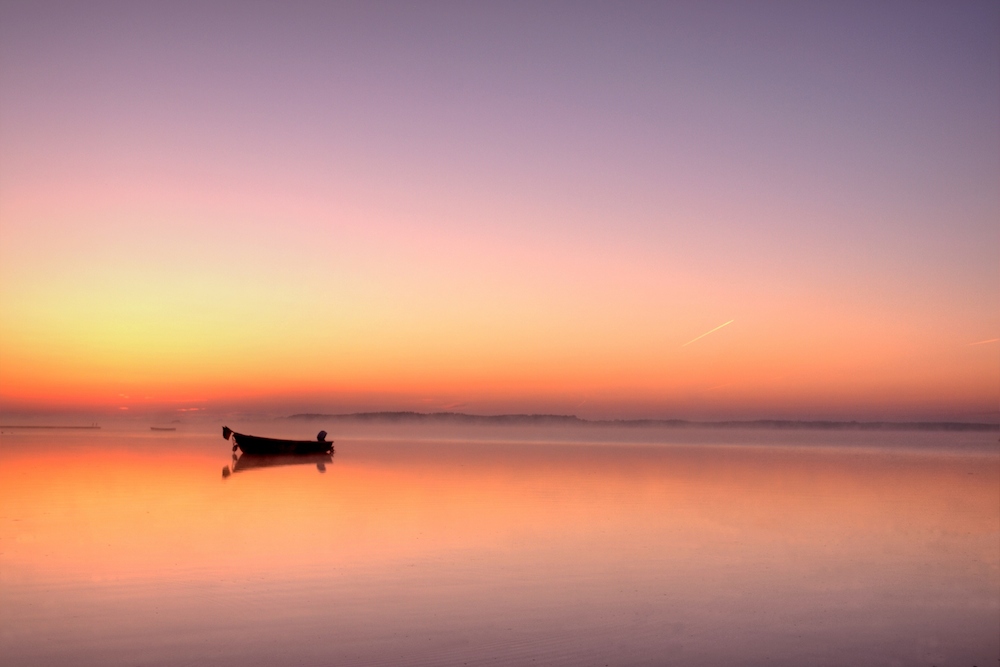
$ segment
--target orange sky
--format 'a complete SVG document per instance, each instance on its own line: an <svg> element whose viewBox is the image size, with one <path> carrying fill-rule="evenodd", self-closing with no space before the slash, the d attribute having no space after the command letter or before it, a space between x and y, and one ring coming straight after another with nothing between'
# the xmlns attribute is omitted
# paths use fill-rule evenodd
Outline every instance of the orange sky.
<svg viewBox="0 0 1000 667"><path fill-rule="evenodd" d="M138 9L125 31L113 16L6 9L0 23L0 410L213 408L342 411L399 409L571 413L595 417L803 417L995 420L1000 402L999 134L1000 78L994 21L941 9L903 26L878 13L860 18L829 8L774 15L764 7L691 40L714 16L688 7L669 20L635 11L609 17L581 14L568 24L545 14L510 23L440 15L421 32L384 30L406 14L289 16L281 33L261 9L237 21L192 10ZM781 38L758 39L740 28L766 19ZM861 29L889 19L895 27L887 41Z"/></svg>

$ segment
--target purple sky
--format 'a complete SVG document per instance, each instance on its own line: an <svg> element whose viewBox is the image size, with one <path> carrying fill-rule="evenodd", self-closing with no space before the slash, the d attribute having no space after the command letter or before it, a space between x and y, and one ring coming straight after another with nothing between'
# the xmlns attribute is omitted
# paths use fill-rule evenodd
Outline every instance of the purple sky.
<svg viewBox="0 0 1000 667"><path fill-rule="evenodd" d="M547 303L620 303L622 293L676 314L676 328L637 318L632 329L581 344L581 358L602 357L613 368L631 338L686 340L736 316L750 303L772 307L773 336L744 356L765 359L767 350L824 327L795 330L796 313L827 303L823 323L843 321L851 341L825 341L831 355L849 357L867 330L916 345L910 362L928 370L910 381L895 367L869 370L902 392L892 405L924 406L940 374L979 410L996 398L996 345L959 371L933 349L997 337L1000 311L1000 3L977 3L373 3L3 3L0 12L0 259L4 261L0 355L28 359L10 382L38 396L60 393L42 369L59 355L27 341L66 325L46 315L80 299L113 310L143 295L108 293L107 282L148 281L145 298L170 302L170 277L183 271L207 290L224 291L206 247L275 266L274 297L260 307L276 319L292 293L310 292L316 303L338 303L330 320L366 326L395 316L405 285L417 291L425 312L467 323L462 298L500 304L487 317L524 323L524 340L556 340L586 320L581 309L550 320L520 307L540 286ZM335 295L294 272L299 257L325 257L343 268ZM124 384L152 376L139 361L72 371L82 378L118 373ZM654 410L659 395L624 370L615 385ZM538 406L576 404L572 380L554 378ZM398 349L388 342L363 354L411 359L430 348ZM415 315L390 324L435 339L429 325ZM460 378L440 390L448 401L476 393ZM620 284L623 268L639 266L654 277ZM554 259L548 270L520 254L528 247ZM525 364L545 349L527 344L510 358ZM566 281L566 267L591 264L594 273ZM378 379L357 374L353 386L377 392ZM237 297L250 303L263 288L252 281ZM201 315L177 305L196 336ZM592 388L612 372L603 367L582 383ZM330 356L322 368L336 376L346 364ZM470 332L485 356L499 348ZM84 380L70 392L102 392ZM101 355L83 345L66 356ZM472 249L482 253L482 263L464 264ZM448 369L462 365L441 351ZM259 346L281 344L276 333Z"/></svg>

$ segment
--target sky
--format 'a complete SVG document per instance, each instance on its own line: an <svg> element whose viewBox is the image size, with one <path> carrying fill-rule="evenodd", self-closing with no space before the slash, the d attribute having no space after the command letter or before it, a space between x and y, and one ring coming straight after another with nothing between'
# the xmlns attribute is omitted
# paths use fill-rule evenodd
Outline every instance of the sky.
<svg viewBox="0 0 1000 667"><path fill-rule="evenodd" d="M1000 8L997 2L683 3L20 3L0 2L0 410L181 410L546 412L594 418L783 418L996 420L1000 412Z"/></svg>

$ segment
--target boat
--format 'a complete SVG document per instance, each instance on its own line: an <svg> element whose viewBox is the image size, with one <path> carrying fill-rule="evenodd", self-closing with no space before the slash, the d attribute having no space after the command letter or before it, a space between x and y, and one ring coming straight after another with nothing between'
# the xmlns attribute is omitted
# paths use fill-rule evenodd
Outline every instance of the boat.
<svg viewBox="0 0 1000 667"><path fill-rule="evenodd" d="M223 436L227 441L232 439L234 452L238 448L245 454L269 456L280 455L297 455L327 453L333 451L333 441L326 441L326 431L320 431L315 440L291 440L261 437L238 433L224 426L223 431Z"/></svg>
<svg viewBox="0 0 1000 667"><path fill-rule="evenodd" d="M162 432L169 432L176 431L176 427L160 427L150 426L151 431Z"/></svg>

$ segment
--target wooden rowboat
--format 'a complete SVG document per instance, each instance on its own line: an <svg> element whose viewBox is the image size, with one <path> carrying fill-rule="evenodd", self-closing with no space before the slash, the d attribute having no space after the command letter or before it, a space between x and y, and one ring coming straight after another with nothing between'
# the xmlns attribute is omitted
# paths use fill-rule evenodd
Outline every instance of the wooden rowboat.
<svg viewBox="0 0 1000 667"><path fill-rule="evenodd" d="M333 451L333 441L326 441L326 431L319 432L316 440L307 440L303 441L267 438L238 433L224 426L223 431L224 439L233 441L233 452L238 448L245 454L268 456L283 455L295 455L327 453Z"/></svg>

